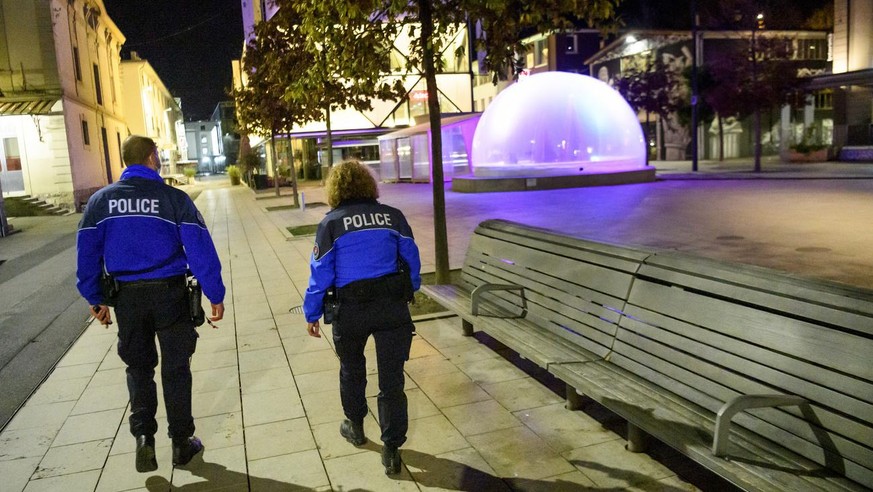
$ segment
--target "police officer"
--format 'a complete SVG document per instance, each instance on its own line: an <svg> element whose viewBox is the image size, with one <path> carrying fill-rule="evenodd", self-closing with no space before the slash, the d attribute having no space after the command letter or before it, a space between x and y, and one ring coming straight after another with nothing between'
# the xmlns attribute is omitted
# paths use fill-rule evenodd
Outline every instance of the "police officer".
<svg viewBox="0 0 873 492"><path fill-rule="evenodd" d="M377 202L378 192L376 183L366 166L356 161L347 161L333 167L326 184L328 202L332 209L318 226L315 245L311 258L311 275L303 306L310 336L321 337L319 320L324 313L323 301L329 289L335 289L338 308L334 310L333 339L340 362L340 392L345 418L340 427L340 434L356 447L367 443L362 423L367 413L365 344L371 334L375 340L379 383L378 412L383 444L382 462L388 475L399 473L401 460L398 448L405 442L408 425L407 400L404 391L404 363L408 358L414 329L407 303L420 285L420 259L410 226L399 210Z"/></svg>
<svg viewBox="0 0 873 492"><path fill-rule="evenodd" d="M161 373L174 465L185 465L204 447L194 435L195 428L191 411L191 384L190 358L195 350L197 335L187 299L186 272L190 269L201 284L203 292L212 304L211 322L223 318L225 289L221 277L221 267L214 245L200 214L186 193L164 184L160 174L161 161L154 140L133 134L123 143L122 156L126 167L119 181L100 190L91 197L79 226L77 242L78 257L77 284L80 294L91 304L91 314L104 325L111 324L111 315L104 301L100 285L101 272L105 270L116 278L120 286L114 310L118 321L118 354L127 366L126 372L131 405L130 430L136 439L136 469L140 472L154 471L158 467L155 457L155 444L157 399L154 372L158 359L155 343L156 334L161 346Z"/></svg>

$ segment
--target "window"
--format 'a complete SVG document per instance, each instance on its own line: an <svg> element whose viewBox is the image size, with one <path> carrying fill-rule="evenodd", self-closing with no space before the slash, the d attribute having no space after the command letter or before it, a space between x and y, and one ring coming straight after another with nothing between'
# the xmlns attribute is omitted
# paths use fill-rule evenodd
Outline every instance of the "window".
<svg viewBox="0 0 873 492"><path fill-rule="evenodd" d="M540 39L534 43L534 66L539 66L548 63L548 39Z"/></svg>
<svg viewBox="0 0 873 492"><path fill-rule="evenodd" d="M827 60L828 50L827 39L798 39L796 43L796 48L795 59L804 60Z"/></svg>
<svg viewBox="0 0 873 492"><path fill-rule="evenodd" d="M10 138L4 138L3 143L5 162L4 171L20 171L22 170L20 153L17 138L12 137Z"/></svg>
<svg viewBox="0 0 873 492"><path fill-rule="evenodd" d="M578 47L577 36L574 34L563 36L563 48L565 54L578 54Z"/></svg>
<svg viewBox="0 0 873 492"><path fill-rule="evenodd" d="M815 109L833 109L833 90L829 89L816 92L815 96Z"/></svg>
<svg viewBox="0 0 873 492"><path fill-rule="evenodd" d="M93 64L93 69L94 75L96 96L96 100L98 105L103 105L103 100L99 68L97 64Z"/></svg>
<svg viewBox="0 0 873 492"><path fill-rule="evenodd" d="M83 142L85 146L89 146L90 145L90 141L89 128L87 120L82 119L81 121L83 140Z"/></svg>
<svg viewBox="0 0 873 492"><path fill-rule="evenodd" d="M79 51L78 47L74 46L73 48L74 70L77 81L82 81L82 76Z"/></svg>

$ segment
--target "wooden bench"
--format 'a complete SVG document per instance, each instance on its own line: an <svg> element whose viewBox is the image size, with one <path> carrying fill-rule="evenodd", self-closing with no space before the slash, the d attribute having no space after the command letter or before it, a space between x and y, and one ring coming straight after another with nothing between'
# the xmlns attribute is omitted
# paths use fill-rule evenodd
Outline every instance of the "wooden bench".
<svg viewBox="0 0 873 492"><path fill-rule="evenodd" d="M673 253L656 253L581 240L502 221L482 222L471 240L459 286L424 286L425 292L463 317L466 332L479 328L544 368L568 384L568 407L578 407L577 390L628 420L628 450L643 451L646 433L662 441L746 490L862 490L873 483L873 292L793 277L775 271L724 263ZM513 285L492 291L488 284ZM527 302L527 316L522 315L522 296Z"/></svg>

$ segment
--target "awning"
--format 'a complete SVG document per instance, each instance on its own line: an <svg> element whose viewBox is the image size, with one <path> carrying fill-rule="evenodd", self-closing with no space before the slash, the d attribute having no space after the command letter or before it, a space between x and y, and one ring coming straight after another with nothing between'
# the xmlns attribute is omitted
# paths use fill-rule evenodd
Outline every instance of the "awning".
<svg viewBox="0 0 873 492"><path fill-rule="evenodd" d="M0 98L0 116L31 115L43 115L52 113L52 108L61 98L46 98L18 99Z"/></svg>
<svg viewBox="0 0 873 492"><path fill-rule="evenodd" d="M806 88L815 90L820 89L834 88L842 86L857 85L863 85L868 86L873 85L873 68L833 74L819 75L810 78Z"/></svg>
<svg viewBox="0 0 873 492"><path fill-rule="evenodd" d="M430 122L426 122L417 125L399 130L380 136L378 140L394 139L418 134L427 133L430 129ZM480 117L483 113L468 113L456 116L446 116L441 118L441 126L444 128L448 127L454 124L474 118Z"/></svg>

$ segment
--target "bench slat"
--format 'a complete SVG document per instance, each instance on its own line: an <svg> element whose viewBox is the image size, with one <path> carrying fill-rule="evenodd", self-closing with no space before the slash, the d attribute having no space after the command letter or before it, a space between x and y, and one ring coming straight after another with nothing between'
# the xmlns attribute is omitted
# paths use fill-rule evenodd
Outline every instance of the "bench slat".
<svg viewBox="0 0 873 492"><path fill-rule="evenodd" d="M683 400L672 398L654 385L623 370L599 362L582 364L561 364L550 366L549 372L576 387L585 394L629 421L637 423L643 430L694 459L742 488L753 490L828 490L832 491L867 490L846 478L834 477L827 481L816 480L814 475L824 473L820 465L795 454L783 448L763 447L755 434L744 429L735 427L731 431L730 461L711 455L713 419L707 410Z"/></svg>

